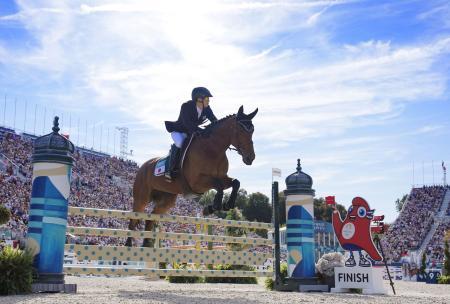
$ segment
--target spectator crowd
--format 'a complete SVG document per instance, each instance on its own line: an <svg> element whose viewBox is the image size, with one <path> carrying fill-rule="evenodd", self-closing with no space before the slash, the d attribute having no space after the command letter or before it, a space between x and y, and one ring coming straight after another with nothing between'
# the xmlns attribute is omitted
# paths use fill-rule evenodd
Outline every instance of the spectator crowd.
<svg viewBox="0 0 450 304"><path fill-rule="evenodd" d="M445 220L440 223L436 230L436 231L427 246L425 251L426 255L426 260L427 264L431 265L431 267L435 267L438 263L443 261L444 255L444 248L445 244L444 242L444 238L446 231L450 231L450 220Z"/></svg>
<svg viewBox="0 0 450 304"><path fill-rule="evenodd" d="M404 205L403 208L395 222L391 225L382 240L382 244L390 261L398 261L407 254L409 250L415 250L419 248L434 222L434 219L443 201L447 187L439 186L425 186L420 188L413 188Z"/></svg>

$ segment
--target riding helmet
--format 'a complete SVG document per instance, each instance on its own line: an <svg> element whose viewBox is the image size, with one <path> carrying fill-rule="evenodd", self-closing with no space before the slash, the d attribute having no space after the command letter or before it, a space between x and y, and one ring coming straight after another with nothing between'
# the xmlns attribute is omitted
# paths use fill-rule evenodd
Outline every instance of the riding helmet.
<svg viewBox="0 0 450 304"><path fill-rule="evenodd" d="M213 97L209 90L207 88L203 87L197 87L192 90L192 95L191 93L192 100L197 101L197 98Z"/></svg>

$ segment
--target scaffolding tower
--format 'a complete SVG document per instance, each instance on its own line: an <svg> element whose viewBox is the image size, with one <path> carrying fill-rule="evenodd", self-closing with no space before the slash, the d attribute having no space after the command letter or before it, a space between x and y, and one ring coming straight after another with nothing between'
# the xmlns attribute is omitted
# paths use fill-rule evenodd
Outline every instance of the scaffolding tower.
<svg viewBox="0 0 450 304"><path fill-rule="evenodd" d="M129 129L126 127L116 127L116 128L120 133L120 157L125 160L127 159L127 156L132 155L132 151L129 152L128 149L128 135Z"/></svg>

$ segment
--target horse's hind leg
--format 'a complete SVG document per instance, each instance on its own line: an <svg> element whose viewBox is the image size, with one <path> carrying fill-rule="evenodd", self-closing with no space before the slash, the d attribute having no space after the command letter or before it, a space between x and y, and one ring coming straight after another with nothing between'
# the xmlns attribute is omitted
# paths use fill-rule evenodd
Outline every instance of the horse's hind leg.
<svg viewBox="0 0 450 304"><path fill-rule="evenodd" d="M176 200L177 195L165 192L153 191L152 196L155 206L154 210L153 210L152 214L165 214L169 210L175 206ZM155 222L150 220L145 220L145 231L153 231L155 226ZM143 247L154 247L154 239L150 238L144 238Z"/></svg>
<svg viewBox="0 0 450 304"><path fill-rule="evenodd" d="M130 223L129 224L128 229L133 231L136 230L137 225L139 224L139 220L135 219L130 219ZM133 246L134 238L135 237L128 237L126 241L125 246L131 247Z"/></svg>
<svg viewBox="0 0 450 304"><path fill-rule="evenodd" d="M146 186L140 186L135 182L133 189L133 212L144 212L146 207L150 201L152 192L151 188ZM140 220L136 219L130 219L129 226L129 230L136 230L137 225L139 224ZM125 245L130 247L133 246L134 237L128 237Z"/></svg>

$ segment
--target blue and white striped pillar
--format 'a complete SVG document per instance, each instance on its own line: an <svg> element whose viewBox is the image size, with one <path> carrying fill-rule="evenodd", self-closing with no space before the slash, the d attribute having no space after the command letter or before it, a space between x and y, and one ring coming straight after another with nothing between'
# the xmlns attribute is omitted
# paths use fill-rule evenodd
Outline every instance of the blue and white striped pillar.
<svg viewBox="0 0 450 304"><path fill-rule="evenodd" d="M27 241L27 247L35 253L34 265L38 271L39 277L38 282L57 284L64 284L63 265L65 237L67 224L68 206L68 200L70 193L70 182L73 159L67 152L73 153L74 147L71 142L59 134L58 119L56 116L54 123L53 132L49 134L36 139L34 144L32 189L29 214Z"/></svg>
<svg viewBox="0 0 450 304"><path fill-rule="evenodd" d="M288 276L292 278L311 278L315 277L315 259L314 236L314 209L313 205L314 191L312 188L312 178L308 175L301 171L300 160L298 160L297 171L286 178L286 184L287 188L284 192L286 196L286 241L288 253Z"/></svg>
<svg viewBox="0 0 450 304"><path fill-rule="evenodd" d="M289 277L301 278L308 277L315 277L314 224L313 197L310 195L288 195L286 199L286 241L288 253L288 273Z"/></svg>

